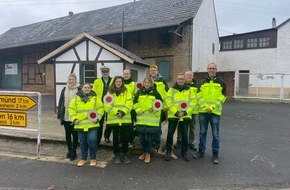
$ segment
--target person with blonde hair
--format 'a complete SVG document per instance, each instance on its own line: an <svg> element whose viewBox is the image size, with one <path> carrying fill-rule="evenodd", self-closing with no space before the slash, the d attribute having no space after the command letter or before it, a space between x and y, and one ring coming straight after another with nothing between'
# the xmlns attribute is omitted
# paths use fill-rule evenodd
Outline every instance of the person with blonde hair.
<svg viewBox="0 0 290 190"><path fill-rule="evenodd" d="M159 129L160 119L161 113L161 109L154 109L154 103L156 99L162 101L161 95L159 93L155 88L153 84L154 84L150 77L146 77L143 81L143 85L141 89L136 93L133 101L134 105L134 109L135 109L137 114L136 131L138 132L143 151L142 155L138 158L141 160L144 160L145 163L149 163L151 159L151 155L152 144L153 138Z"/></svg>
<svg viewBox="0 0 290 190"><path fill-rule="evenodd" d="M65 138L68 151L67 152L66 157L70 159L72 161L76 159L77 155L76 151L78 143L78 135L76 131L74 131L74 124L70 121L68 111L69 104L71 100L75 97L76 93L80 90L79 84L77 82L77 76L73 73L71 73L68 77L67 81L67 85L62 89L59 100L58 105L57 119L61 120L60 121L60 124L64 126L65 132Z"/></svg>

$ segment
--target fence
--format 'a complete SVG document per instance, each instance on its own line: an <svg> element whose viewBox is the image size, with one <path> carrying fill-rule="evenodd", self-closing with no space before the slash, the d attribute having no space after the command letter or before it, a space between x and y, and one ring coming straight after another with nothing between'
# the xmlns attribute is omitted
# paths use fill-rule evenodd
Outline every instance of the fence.
<svg viewBox="0 0 290 190"><path fill-rule="evenodd" d="M241 73L235 72L235 81L234 98L246 98L269 99L274 99L282 101L290 101L290 74L278 73Z"/></svg>

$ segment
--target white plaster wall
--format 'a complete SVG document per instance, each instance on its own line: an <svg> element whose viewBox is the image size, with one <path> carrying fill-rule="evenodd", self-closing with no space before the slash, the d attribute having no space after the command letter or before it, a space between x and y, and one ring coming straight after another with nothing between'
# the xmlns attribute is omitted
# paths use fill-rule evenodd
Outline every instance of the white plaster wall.
<svg viewBox="0 0 290 190"><path fill-rule="evenodd" d="M56 84L55 88L56 92L55 91L56 99L56 106L58 106L58 102L61 92L62 88L67 86L59 83L66 83L71 70L73 66L73 63L66 63L64 64L60 63L56 63L55 66L55 75L56 81L55 79ZM73 72L76 74L79 83L79 77L80 79L79 73L80 75L79 68L79 64L77 64Z"/></svg>
<svg viewBox="0 0 290 190"><path fill-rule="evenodd" d="M138 72L138 77L137 82L143 81L143 79L147 76L146 73L146 68L142 66L134 64L127 64L126 67L127 69L131 69L139 71Z"/></svg>
<svg viewBox="0 0 290 190"><path fill-rule="evenodd" d="M104 65L110 68L110 75L111 77L118 76L122 76L123 74L123 63L121 62L119 63L105 63ZM101 73L100 68L102 65L98 63L97 66L97 76L98 78L101 77Z"/></svg>
<svg viewBox="0 0 290 190"><path fill-rule="evenodd" d="M55 66L55 78L56 78L55 82L58 83L65 83L67 82L67 78L70 73L73 66L73 63L64 63L66 64L60 63L56 63ZM79 80L79 66L76 66L74 71L73 71L76 75L78 78Z"/></svg>
<svg viewBox="0 0 290 190"><path fill-rule="evenodd" d="M277 68L278 72L290 74L290 21L288 21L282 26L278 28L278 33L277 52L277 60L278 66Z"/></svg>
<svg viewBox="0 0 290 190"><path fill-rule="evenodd" d="M275 48L269 48L271 49L266 49L246 50L224 51L220 51L219 54L217 63L219 72L220 71L230 71L249 70L250 73L259 73L263 72L272 73L276 70L277 70L277 58L276 60L277 54L277 49Z"/></svg>
<svg viewBox="0 0 290 190"><path fill-rule="evenodd" d="M56 62L61 61L76 61L78 60L73 50L74 49L71 49L68 51L56 58Z"/></svg>
<svg viewBox="0 0 290 190"><path fill-rule="evenodd" d="M98 46L94 43L90 41L89 42L89 60L95 60L100 49L100 46Z"/></svg>
<svg viewBox="0 0 290 190"><path fill-rule="evenodd" d="M202 72L206 71L207 64L211 62L216 62L216 56L218 53L219 39L217 25L215 12L214 5L214 0L204 0L201 5L200 9L198 11L196 16L193 21L192 52L192 70ZM213 42L215 45L215 54L212 54L212 46Z"/></svg>

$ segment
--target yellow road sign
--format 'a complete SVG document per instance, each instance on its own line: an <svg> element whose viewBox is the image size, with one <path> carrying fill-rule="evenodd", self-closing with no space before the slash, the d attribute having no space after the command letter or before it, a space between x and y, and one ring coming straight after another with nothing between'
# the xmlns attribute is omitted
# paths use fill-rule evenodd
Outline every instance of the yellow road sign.
<svg viewBox="0 0 290 190"><path fill-rule="evenodd" d="M8 112L4 112L0 111L0 126L4 126L19 127L26 127L27 123L27 117L26 113Z"/></svg>
<svg viewBox="0 0 290 190"><path fill-rule="evenodd" d="M30 109L36 105L37 104L35 100L30 97L26 96L14 95L0 95L0 109L11 110L21 110L26 111Z"/></svg>

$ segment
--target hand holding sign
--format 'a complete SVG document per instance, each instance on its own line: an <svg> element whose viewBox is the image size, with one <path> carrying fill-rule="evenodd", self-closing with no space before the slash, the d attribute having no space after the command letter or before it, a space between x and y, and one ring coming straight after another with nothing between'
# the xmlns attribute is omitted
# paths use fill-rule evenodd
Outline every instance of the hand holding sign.
<svg viewBox="0 0 290 190"><path fill-rule="evenodd" d="M184 113L187 109L189 105L188 103L184 101L185 102L180 102L179 105L179 109L182 111L179 113L180 121L183 121L183 118L182 118L184 115Z"/></svg>

